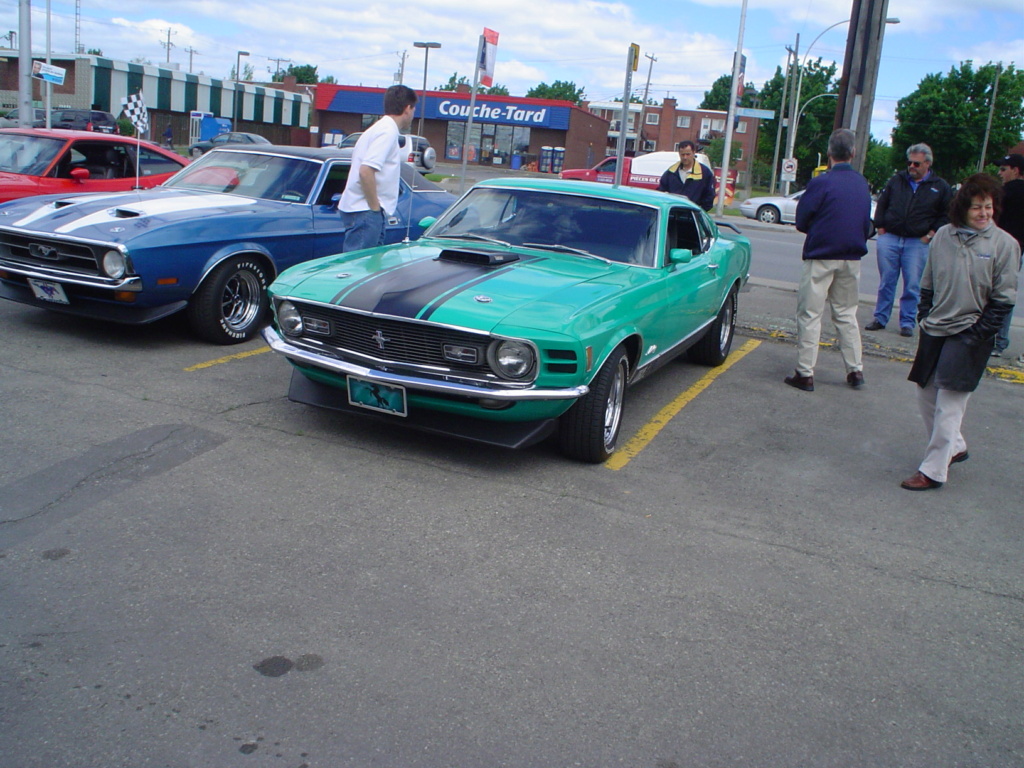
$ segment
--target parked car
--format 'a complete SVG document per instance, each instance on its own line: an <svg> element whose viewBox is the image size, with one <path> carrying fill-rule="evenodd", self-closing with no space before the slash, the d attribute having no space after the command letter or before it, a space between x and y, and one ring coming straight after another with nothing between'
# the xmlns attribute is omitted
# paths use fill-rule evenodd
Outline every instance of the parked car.
<svg viewBox="0 0 1024 768"><path fill-rule="evenodd" d="M673 164L679 162L678 151L658 151L635 157L624 157L623 162L622 185L653 189L657 190L662 175ZM618 160L615 156L606 158L591 169L567 169L560 172L560 178L593 181L610 184L614 182ZM695 156L697 161L711 168L711 163L705 154L699 153Z"/></svg>
<svg viewBox="0 0 1024 768"><path fill-rule="evenodd" d="M0 118L0 128L15 127L19 127L19 109L13 109ZM33 113L33 126L38 127L45 126L46 113L45 109L38 108L34 108Z"/></svg>
<svg viewBox="0 0 1024 768"><path fill-rule="evenodd" d="M399 134L399 147L407 153L402 159L417 168L421 173L427 173L433 170L436 163L436 152L425 137L415 135ZM343 157L351 158L352 149L363 132L358 132L346 136L336 147Z"/></svg>
<svg viewBox="0 0 1024 768"><path fill-rule="evenodd" d="M324 258L281 273L270 289L274 320L262 333L269 345L294 365L289 396L294 401L382 418L427 430L509 448L532 444L557 431L563 452L576 459L600 463L616 449L627 387L686 350L700 364L721 365L732 343L739 292L749 275L751 243L729 225L718 225L686 198L645 190L552 179L496 178L480 182L428 228L419 242Z"/></svg>
<svg viewBox="0 0 1024 768"><path fill-rule="evenodd" d="M57 109L52 111L51 120L51 127L72 130L91 131L110 134L117 134L119 130L115 116L111 113L99 110L81 109Z"/></svg>
<svg viewBox="0 0 1024 768"><path fill-rule="evenodd" d="M189 156L198 157L215 148L230 145L271 145L270 141L264 137L257 134L242 132L228 132L217 135L211 139L198 142L189 147Z"/></svg>
<svg viewBox="0 0 1024 768"><path fill-rule="evenodd" d="M742 214L748 218L774 224L783 223L794 223L797 205L802 194L803 189L788 196L777 196L753 197L742 202L739 209Z"/></svg>
<svg viewBox="0 0 1024 768"><path fill-rule="evenodd" d="M188 162L179 155L149 142L139 142L132 138L91 132L25 128L21 129L0 129L0 201L45 194L68 194L80 192L114 192L153 187L167 180Z"/></svg>
<svg viewBox="0 0 1024 768"><path fill-rule="evenodd" d="M196 334L216 344L243 342L256 334L266 318L267 286L281 270L307 260L339 252L345 239L337 204L351 165L332 150L269 146L265 148L222 147L204 155L159 188L129 193L38 197L0 205L0 297L51 310L122 323L145 324L183 310ZM403 173L397 214L387 221L387 242L417 238L423 229L414 222L442 213L456 198L409 168Z"/></svg>
<svg viewBox="0 0 1024 768"><path fill-rule="evenodd" d="M805 190L801 190L788 196L770 196L749 198L740 204L739 210L745 217L772 224L795 224L796 208ZM876 202L872 197L870 215L874 217ZM872 237L874 237L874 228L872 227Z"/></svg>

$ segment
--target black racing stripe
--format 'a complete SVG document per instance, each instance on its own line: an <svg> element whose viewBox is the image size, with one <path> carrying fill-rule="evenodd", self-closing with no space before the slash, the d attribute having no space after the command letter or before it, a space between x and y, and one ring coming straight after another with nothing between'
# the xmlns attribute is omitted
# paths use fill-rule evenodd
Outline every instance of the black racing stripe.
<svg viewBox="0 0 1024 768"><path fill-rule="evenodd" d="M419 319L428 320L432 314L453 297L460 294L469 289L492 278L509 271L515 267L512 264L492 271L480 276L478 278L455 288L436 298L422 313Z"/></svg>
<svg viewBox="0 0 1024 768"><path fill-rule="evenodd" d="M343 297L347 294L364 284L379 277L381 275L403 267L408 265L400 264L380 271L372 273L358 280L351 284L346 286L329 301L333 304L341 304Z"/></svg>
<svg viewBox="0 0 1024 768"><path fill-rule="evenodd" d="M398 317L417 318L429 305L432 312L451 297L458 294L468 286L476 285L496 277L515 265L496 268L439 259L424 259L370 277L340 296L334 303L360 311L380 313ZM519 261L532 261L532 257L521 257Z"/></svg>

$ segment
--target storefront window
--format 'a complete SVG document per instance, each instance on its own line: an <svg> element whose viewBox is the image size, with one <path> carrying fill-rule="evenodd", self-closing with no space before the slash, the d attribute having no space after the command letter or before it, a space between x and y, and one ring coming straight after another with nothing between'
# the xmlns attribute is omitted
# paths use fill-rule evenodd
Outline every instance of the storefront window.
<svg viewBox="0 0 1024 768"><path fill-rule="evenodd" d="M523 165L528 161L526 157L530 143L530 128L515 126L473 123L466 162L479 164L514 165L513 156L518 154ZM447 126L444 156L446 160L461 161L466 123L449 122Z"/></svg>

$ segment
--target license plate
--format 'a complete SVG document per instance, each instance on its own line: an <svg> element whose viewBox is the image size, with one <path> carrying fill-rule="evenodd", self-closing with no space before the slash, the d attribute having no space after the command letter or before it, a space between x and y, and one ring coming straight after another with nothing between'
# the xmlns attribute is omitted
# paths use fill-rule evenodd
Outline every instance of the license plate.
<svg viewBox="0 0 1024 768"><path fill-rule="evenodd" d="M347 381L349 401L352 405L403 417L407 415L406 396L405 388L401 386L386 385L352 376L348 376Z"/></svg>
<svg viewBox="0 0 1024 768"><path fill-rule="evenodd" d="M68 305L69 301L61 284L50 281L28 278L27 280L36 298L49 302Z"/></svg>

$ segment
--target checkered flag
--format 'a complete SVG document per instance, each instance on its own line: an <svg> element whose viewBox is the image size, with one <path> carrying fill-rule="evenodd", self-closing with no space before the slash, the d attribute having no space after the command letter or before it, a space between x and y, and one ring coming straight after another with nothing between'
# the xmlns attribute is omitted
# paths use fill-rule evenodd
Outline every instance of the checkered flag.
<svg viewBox="0 0 1024 768"><path fill-rule="evenodd" d="M149 124L148 111L141 91L121 99L123 112L135 127L140 137L148 132L149 128Z"/></svg>

